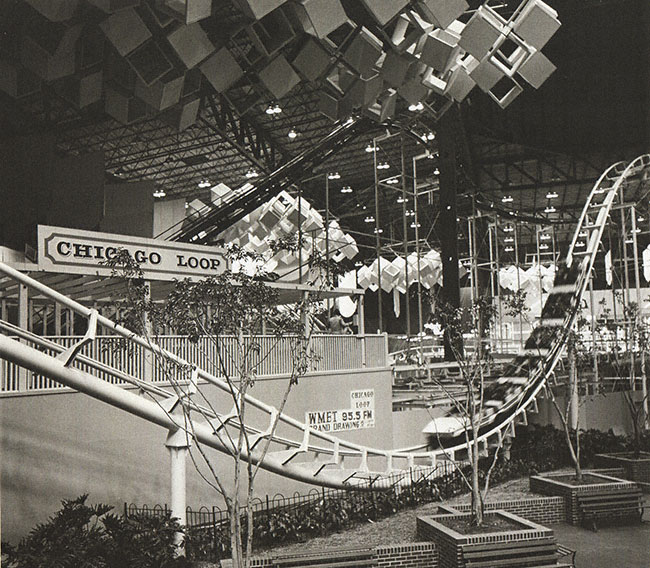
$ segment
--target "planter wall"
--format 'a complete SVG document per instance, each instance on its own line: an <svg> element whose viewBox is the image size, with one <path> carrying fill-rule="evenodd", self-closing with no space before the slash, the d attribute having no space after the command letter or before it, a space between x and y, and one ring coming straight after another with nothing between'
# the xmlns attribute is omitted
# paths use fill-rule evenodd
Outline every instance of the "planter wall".
<svg viewBox="0 0 650 568"><path fill-rule="evenodd" d="M486 518L497 515L507 519L520 526L521 528L496 532L471 534L461 534L439 522L450 517L459 517L470 518L468 513L453 513L441 514L417 518L417 536L421 539L425 539L435 542L438 548L438 567L443 568L462 568L464 564L462 557L462 546L473 544L498 544L524 541L533 543L554 539L553 530L505 511L493 511L485 514Z"/></svg>
<svg viewBox="0 0 650 568"><path fill-rule="evenodd" d="M639 458L630 457L629 453L596 454L597 465L604 467L615 467L623 469L625 479L637 482L645 492L650 492L650 453L646 452L642 452Z"/></svg>
<svg viewBox="0 0 650 568"><path fill-rule="evenodd" d="M560 496L547 497L489 502L485 502L485 511L503 510L514 514L536 523L545 524L557 524L565 522L567 517L566 508L566 502L564 498ZM471 508L470 504L463 503L461 504L452 504L453 508L459 512L470 512Z"/></svg>
<svg viewBox="0 0 650 568"><path fill-rule="evenodd" d="M596 483L577 486L557 478L562 477L566 477L567 473L557 474L547 474L530 477L530 488L532 492L548 495L559 495L566 499L566 522L576 525L580 523L580 518L577 499L578 495L594 494L601 493L605 491L613 493L627 490L632 486L636 486L636 484L630 481L624 480L600 473L590 471L583 473L599 478L600 481Z"/></svg>
<svg viewBox="0 0 650 568"><path fill-rule="evenodd" d="M372 555L368 560L368 564L376 568L438 568L438 553L436 545L432 542L415 542L375 547ZM289 554L285 555L279 554L269 554L251 558L251 568L271 568L277 565L277 560L290 558L293 560L294 556ZM334 563L343 552L349 553L351 549L339 550L333 548L325 551L307 551L321 558L326 557ZM220 562L221 568L232 568L232 562L229 558Z"/></svg>

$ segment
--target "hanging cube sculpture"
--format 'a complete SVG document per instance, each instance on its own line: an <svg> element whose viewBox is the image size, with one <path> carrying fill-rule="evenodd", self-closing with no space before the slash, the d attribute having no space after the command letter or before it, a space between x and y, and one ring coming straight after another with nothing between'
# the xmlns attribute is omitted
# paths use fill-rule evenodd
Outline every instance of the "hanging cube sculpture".
<svg viewBox="0 0 650 568"><path fill-rule="evenodd" d="M516 33L528 44L538 50L543 47L561 26L557 12L541 0L529 0L512 24L513 30Z"/></svg>
<svg viewBox="0 0 650 568"><path fill-rule="evenodd" d="M520 76L525 79L528 83L536 89L540 87L553 72L556 68L554 64L543 54L540 52L534 52L518 70Z"/></svg>
<svg viewBox="0 0 650 568"><path fill-rule="evenodd" d="M507 33L506 22L501 16L492 10L481 5L463 29L458 45L464 50L479 60L483 59L488 53L499 39Z"/></svg>
<svg viewBox="0 0 650 568"><path fill-rule="evenodd" d="M441 29L436 29L429 33L424 40L420 56L420 60L429 66L443 73L453 64L459 51L458 42L460 38L457 35Z"/></svg>
<svg viewBox="0 0 650 568"><path fill-rule="evenodd" d="M263 69L258 74L260 80L268 90L272 93L275 98L279 99L283 97L287 94L300 82L300 78L283 55L279 55Z"/></svg>
<svg viewBox="0 0 650 568"><path fill-rule="evenodd" d="M458 19L469 7L468 3L464 0L418 0L415 4L415 8L422 18L439 28L446 29L453 21Z"/></svg>

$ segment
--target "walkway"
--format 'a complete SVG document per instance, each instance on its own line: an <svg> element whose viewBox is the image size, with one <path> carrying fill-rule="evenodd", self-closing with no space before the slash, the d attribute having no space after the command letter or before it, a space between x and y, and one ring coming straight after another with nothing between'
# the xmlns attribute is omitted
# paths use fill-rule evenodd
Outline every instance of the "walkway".
<svg viewBox="0 0 650 568"><path fill-rule="evenodd" d="M573 526L565 524L551 526L555 533L558 541L568 547L577 550L576 559L576 568L650 568L650 525L649 516L646 511L645 522L641 525L636 524L616 526L606 526L601 528L596 532L577 526Z"/></svg>

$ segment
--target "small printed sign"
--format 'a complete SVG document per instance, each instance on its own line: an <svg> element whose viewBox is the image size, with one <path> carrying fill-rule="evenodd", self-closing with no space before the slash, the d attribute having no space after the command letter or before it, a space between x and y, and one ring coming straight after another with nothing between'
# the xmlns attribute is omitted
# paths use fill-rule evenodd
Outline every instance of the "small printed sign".
<svg viewBox="0 0 650 568"><path fill-rule="evenodd" d="M313 430L331 433L352 430L375 428L374 389L365 389L363 390L355 390L350 392L350 407L346 409L307 411L305 417L305 423Z"/></svg>
<svg viewBox="0 0 650 568"><path fill-rule="evenodd" d="M223 272L228 267L223 249L217 247L196 245L121 235L49 226L38 225L38 265L41 270L49 272L63 272L88 275L111 276L111 268L104 266L105 262L117 254L119 249L127 249L140 266L145 279L154 280L166 280L189 277L203 278Z"/></svg>

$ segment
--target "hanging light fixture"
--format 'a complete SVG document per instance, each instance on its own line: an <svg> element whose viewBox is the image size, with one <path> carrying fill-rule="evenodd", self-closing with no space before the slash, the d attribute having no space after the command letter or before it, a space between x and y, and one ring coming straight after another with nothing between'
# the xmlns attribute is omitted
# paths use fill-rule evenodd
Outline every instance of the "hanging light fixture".
<svg viewBox="0 0 650 568"><path fill-rule="evenodd" d="M387 162L382 162L377 165L377 169L379 170L388 169L390 168L390 164Z"/></svg>
<svg viewBox="0 0 650 568"><path fill-rule="evenodd" d="M503 232L513 232L514 230L514 226L512 225L506 225L503 230L505 231Z"/></svg>
<svg viewBox="0 0 650 568"><path fill-rule="evenodd" d="M507 196L503 196L501 200L504 203L509 203L514 201L514 199L512 195L505 195Z"/></svg>
<svg viewBox="0 0 650 568"><path fill-rule="evenodd" d="M554 191L550 191L546 194L546 198L549 199L553 199L558 197L558 193Z"/></svg>
<svg viewBox="0 0 650 568"><path fill-rule="evenodd" d="M577 241L575 245L576 248L580 248L585 247L585 242L583 241Z"/></svg>
<svg viewBox="0 0 650 568"><path fill-rule="evenodd" d="M259 175L257 171L254 169L252 168L248 170L245 175L249 179L258 177Z"/></svg>
<svg viewBox="0 0 650 568"><path fill-rule="evenodd" d="M210 181L206 179L205 180L201 180L198 184L199 189L200 188L204 188L209 187L212 185Z"/></svg>
<svg viewBox="0 0 650 568"><path fill-rule="evenodd" d="M409 105L408 110L412 112L415 112L423 110L424 106L422 102L417 102L419 103Z"/></svg>
<svg viewBox="0 0 650 568"><path fill-rule="evenodd" d="M412 222L410 225L411 228L417 228L421 227L421 224L419 223Z"/></svg>
<svg viewBox="0 0 650 568"><path fill-rule="evenodd" d="M544 209L545 214L546 213L552 213L556 212L556 208L554 206L550 205Z"/></svg>
<svg viewBox="0 0 650 568"><path fill-rule="evenodd" d="M437 175L436 176L440 174L440 171L438 167L436 167L433 172L433 175Z"/></svg>
<svg viewBox="0 0 650 568"><path fill-rule="evenodd" d="M511 246L506 246L504 249L505 252L513 252L514 250L515 249Z"/></svg>
<svg viewBox="0 0 650 568"><path fill-rule="evenodd" d="M287 135L289 139L295 139L298 135L296 131L292 128L288 133Z"/></svg>
<svg viewBox="0 0 650 568"><path fill-rule="evenodd" d="M375 228L374 231L375 234L379 234L383 233L383 229L379 228Z"/></svg>
<svg viewBox="0 0 650 568"><path fill-rule="evenodd" d="M339 172L329 172L327 176L329 180L335 180L340 179L341 176L340 176Z"/></svg>
<svg viewBox="0 0 650 568"><path fill-rule="evenodd" d="M166 196L166 192L162 189L156 189L153 193L153 197L156 198L162 198Z"/></svg>
<svg viewBox="0 0 650 568"><path fill-rule="evenodd" d="M346 193L350 193L353 191L351 187L349 186L345 186L341 188L340 192L346 194Z"/></svg>
<svg viewBox="0 0 650 568"><path fill-rule="evenodd" d="M372 143L369 143L366 147L364 152L371 153L377 150L377 146L376 148Z"/></svg>
<svg viewBox="0 0 650 568"><path fill-rule="evenodd" d="M431 131L429 132L428 132L426 136L427 140L431 141L435 139L435 133Z"/></svg>
<svg viewBox="0 0 650 568"><path fill-rule="evenodd" d="M407 199L404 197L403 196L399 196L397 199L397 203L401 204L407 202Z"/></svg>
<svg viewBox="0 0 650 568"><path fill-rule="evenodd" d="M399 182L398 178L394 177L395 178L390 178L385 181L385 183L391 185L398 184Z"/></svg>
<svg viewBox="0 0 650 568"><path fill-rule="evenodd" d="M541 243L539 246L540 250L547 250L549 247L550 246L546 243Z"/></svg>
<svg viewBox="0 0 650 568"><path fill-rule="evenodd" d="M375 220L374 216L370 215L369 215L365 217L364 222L367 223L371 223L375 222Z"/></svg>
<svg viewBox="0 0 650 568"><path fill-rule="evenodd" d="M550 240L552 236L547 233L540 233L540 240Z"/></svg>
<svg viewBox="0 0 650 568"><path fill-rule="evenodd" d="M514 241L514 237L509 236L504 238L504 242L509 243L515 242Z"/></svg>

